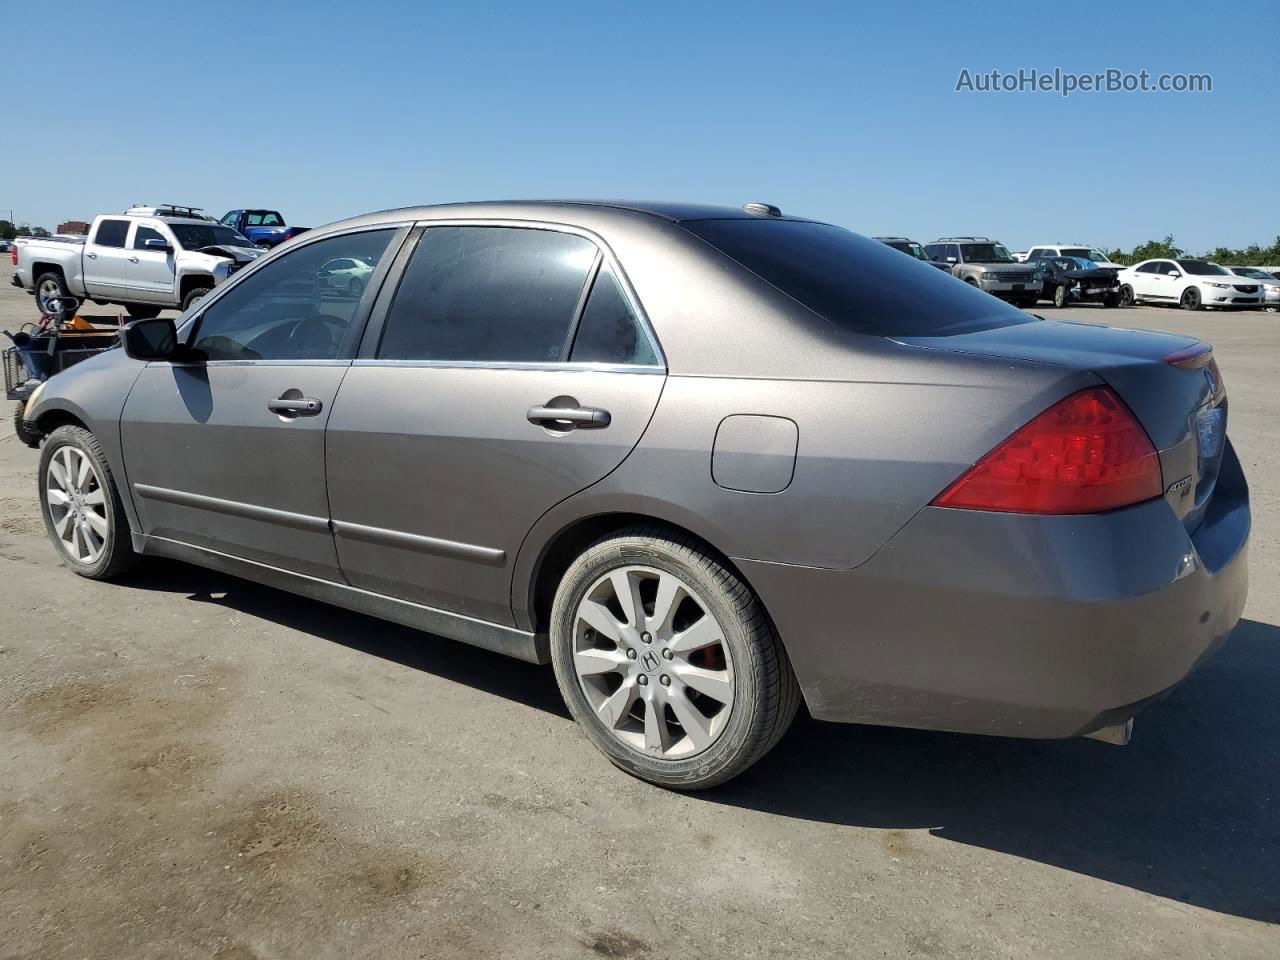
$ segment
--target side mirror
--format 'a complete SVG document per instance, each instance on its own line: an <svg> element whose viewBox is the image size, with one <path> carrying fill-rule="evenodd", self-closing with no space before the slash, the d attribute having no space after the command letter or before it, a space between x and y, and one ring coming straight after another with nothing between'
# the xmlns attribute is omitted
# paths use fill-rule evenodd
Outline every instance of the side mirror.
<svg viewBox="0 0 1280 960"><path fill-rule="evenodd" d="M171 253L173 250L173 245L162 239L148 239L144 241L144 248L150 251Z"/></svg>
<svg viewBox="0 0 1280 960"><path fill-rule="evenodd" d="M1172 279L1176 279L1180 278L1182 274L1177 271L1172 271L1167 275Z"/></svg>
<svg viewBox="0 0 1280 960"><path fill-rule="evenodd" d="M172 318L137 319L127 324L122 330L122 340L125 352L130 358L147 361L172 359L178 351L176 326Z"/></svg>

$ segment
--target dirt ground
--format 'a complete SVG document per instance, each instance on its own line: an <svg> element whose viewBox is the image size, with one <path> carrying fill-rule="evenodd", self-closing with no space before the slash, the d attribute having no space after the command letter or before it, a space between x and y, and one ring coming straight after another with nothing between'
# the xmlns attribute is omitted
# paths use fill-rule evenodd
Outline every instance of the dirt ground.
<svg viewBox="0 0 1280 960"><path fill-rule="evenodd" d="M1230 430L1253 488L1252 593L1243 623L1222 651L1167 700L1143 714L1126 749L1091 741L1043 743L800 722L767 760L730 786L692 797L656 790L613 770L576 731L546 670L180 564L154 562L123 585L90 583L61 568L36 512L35 453L0 431L0 957L271 960L334 958L773 958L880 957L1189 958L1280 957L1280 598L1280 417L1280 315L1069 308L1071 318L1196 333L1214 342L1231 400ZM0 287L0 329L31 316L31 298Z"/></svg>

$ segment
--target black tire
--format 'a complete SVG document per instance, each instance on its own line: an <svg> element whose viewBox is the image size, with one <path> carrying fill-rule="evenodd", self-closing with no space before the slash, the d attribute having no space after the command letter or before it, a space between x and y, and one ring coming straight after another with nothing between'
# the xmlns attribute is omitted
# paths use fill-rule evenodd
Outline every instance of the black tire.
<svg viewBox="0 0 1280 960"><path fill-rule="evenodd" d="M746 770L772 749L790 726L799 704L801 694L787 655L758 599L722 559L694 538L656 524L625 529L593 544L568 568L557 590L551 617L550 639L553 664L563 699L589 739L609 760L626 772L656 785L679 790L705 789L725 782ZM722 628L724 645L734 666L734 700L726 726L709 748L686 759L655 759L615 737L592 709L583 692L574 665L574 620L579 606L589 589L609 570L636 564L673 574L693 587Z"/></svg>
<svg viewBox="0 0 1280 960"><path fill-rule="evenodd" d="M157 317L162 307L139 304L126 304L125 309L131 319L149 319Z"/></svg>
<svg viewBox="0 0 1280 960"><path fill-rule="evenodd" d="M1105 308L1114 308L1120 305L1120 294L1107 294L1102 301Z"/></svg>
<svg viewBox="0 0 1280 960"><path fill-rule="evenodd" d="M211 292L212 287L202 287L194 288L187 292L183 298L181 306L181 310L184 312L205 296Z"/></svg>
<svg viewBox="0 0 1280 960"><path fill-rule="evenodd" d="M42 314L49 314L51 310L48 305L48 300L54 297L68 297L72 296L61 274L51 271L43 274L36 278L34 289L38 308Z"/></svg>
<svg viewBox="0 0 1280 960"><path fill-rule="evenodd" d="M1056 308L1063 308L1069 305L1069 292L1068 287L1064 284L1058 284L1054 289L1052 298L1053 304Z"/></svg>
<svg viewBox="0 0 1280 960"><path fill-rule="evenodd" d="M365 281L357 277L353 277L349 283L349 293L352 298L359 299L363 294L365 287Z"/></svg>
<svg viewBox="0 0 1280 960"><path fill-rule="evenodd" d="M1194 311L1202 309L1201 295L1197 287L1191 286L1184 290L1179 302L1182 309L1192 311Z"/></svg>
<svg viewBox="0 0 1280 960"><path fill-rule="evenodd" d="M1119 293L1119 302L1121 306L1128 307L1135 305L1136 301L1135 293L1131 285L1125 284L1121 286Z"/></svg>
<svg viewBox="0 0 1280 960"><path fill-rule="evenodd" d="M29 447L38 448L40 444L41 436L40 432L26 421L23 416L25 406L25 402L18 402L15 407L14 418L15 433L20 441Z"/></svg>
<svg viewBox="0 0 1280 960"><path fill-rule="evenodd" d="M94 580L108 580L120 577L136 566L140 558L133 549L128 518L123 506L117 484L99 443L93 433L79 426L66 425L53 430L42 448L37 479L42 516L48 533L63 563L76 574ZM92 563L85 563L70 554L55 529L49 503L49 483L46 479L50 463L67 446L76 448L89 460L104 492L103 511L108 527L101 554Z"/></svg>

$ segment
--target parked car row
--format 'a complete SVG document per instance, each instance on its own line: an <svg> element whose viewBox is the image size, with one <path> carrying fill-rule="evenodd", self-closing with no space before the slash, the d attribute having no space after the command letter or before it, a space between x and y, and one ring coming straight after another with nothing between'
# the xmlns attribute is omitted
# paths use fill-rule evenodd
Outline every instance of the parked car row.
<svg viewBox="0 0 1280 960"><path fill-rule="evenodd" d="M969 284L1016 305L1029 308L1046 299L1061 308L1073 303L1099 303L1107 307L1145 303L1174 303L1192 311L1209 307L1277 310L1280 306L1280 276L1255 267L1225 267L1201 259L1152 259L1127 268L1113 261L1099 248L1081 244L1038 244L1025 252L1011 253L1005 245L980 236L944 237L923 245L907 237L883 237L873 238L913 258L926 261Z"/></svg>

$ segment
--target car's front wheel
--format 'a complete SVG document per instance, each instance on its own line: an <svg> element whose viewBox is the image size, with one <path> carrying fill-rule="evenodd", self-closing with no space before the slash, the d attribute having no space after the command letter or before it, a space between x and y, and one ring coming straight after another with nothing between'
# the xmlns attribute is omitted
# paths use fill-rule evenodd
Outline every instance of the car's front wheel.
<svg viewBox="0 0 1280 960"><path fill-rule="evenodd" d="M1126 284L1121 286L1119 293L1119 301L1120 305L1126 307L1132 306L1136 303L1135 293L1131 285Z"/></svg>
<svg viewBox="0 0 1280 960"><path fill-rule="evenodd" d="M1059 284L1054 289L1052 298L1054 306L1058 308L1064 307L1068 305L1068 287L1064 284Z"/></svg>
<svg viewBox="0 0 1280 960"><path fill-rule="evenodd" d="M1180 306L1185 310L1189 310L1193 311L1201 309L1202 304L1200 292L1197 287L1192 286L1187 288L1183 293L1180 300Z"/></svg>
<svg viewBox="0 0 1280 960"><path fill-rule="evenodd" d="M196 287L187 292L182 301L181 308L184 312L211 292L211 287Z"/></svg>
<svg viewBox="0 0 1280 960"><path fill-rule="evenodd" d="M35 427L27 422L24 417L25 401L19 401L14 412L14 423L15 433L20 441L29 447L36 448L40 445L41 433Z"/></svg>
<svg viewBox="0 0 1280 960"><path fill-rule="evenodd" d="M48 534L68 567L79 575L96 580L110 579L125 573L137 563L138 557L132 547L129 525L114 478L98 441L93 433L79 426L67 425L54 430L44 444L39 463L39 493L42 512Z"/></svg>
<svg viewBox="0 0 1280 960"><path fill-rule="evenodd" d="M799 688L784 650L757 598L727 564L694 539L655 526L626 530L594 544L571 565L561 581L553 606L550 635L555 674L567 705L594 745L621 769L652 783L676 789L701 789L723 783L750 767L774 746L791 723L799 702Z"/></svg>

